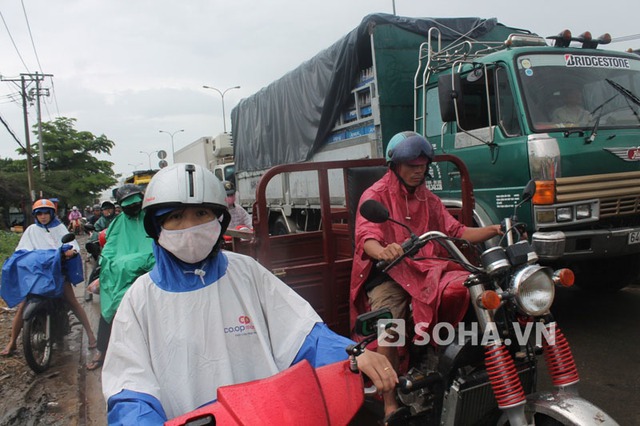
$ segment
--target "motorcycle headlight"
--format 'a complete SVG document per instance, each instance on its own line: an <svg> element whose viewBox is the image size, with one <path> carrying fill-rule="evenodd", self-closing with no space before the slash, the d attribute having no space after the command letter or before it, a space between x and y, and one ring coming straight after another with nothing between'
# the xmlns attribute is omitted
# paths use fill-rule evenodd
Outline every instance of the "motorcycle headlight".
<svg viewBox="0 0 640 426"><path fill-rule="evenodd" d="M553 281L551 277L552 273L550 269L539 265L531 265L523 268L516 273L512 279L512 286L515 296L515 300L519 308L525 313L532 316L538 316L547 312L551 308L555 293L555 289Z"/></svg>

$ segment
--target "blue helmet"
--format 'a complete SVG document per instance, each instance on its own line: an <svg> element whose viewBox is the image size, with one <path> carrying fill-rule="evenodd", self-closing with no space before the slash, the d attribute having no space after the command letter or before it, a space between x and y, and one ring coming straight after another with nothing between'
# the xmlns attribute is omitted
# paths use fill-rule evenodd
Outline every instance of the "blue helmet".
<svg viewBox="0 0 640 426"><path fill-rule="evenodd" d="M403 131L393 136L387 145L386 156L387 163L406 163L415 160L421 156L427 158L429 163L433 161L434 157L434 150L432 146L425 137L414 132L410 131Z"/></svg>

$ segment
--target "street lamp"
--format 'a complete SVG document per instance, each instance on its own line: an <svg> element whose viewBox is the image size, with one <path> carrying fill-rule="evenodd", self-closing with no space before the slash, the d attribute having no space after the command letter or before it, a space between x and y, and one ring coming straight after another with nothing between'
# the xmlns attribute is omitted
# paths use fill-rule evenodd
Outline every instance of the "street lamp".
<svg viewBox="0 0 640 426"><path fill-rule="evenodd" d="M149 152L143 151L139 151L139 152L147 155L148 157L149 170L152 170L151 162L150 158L152 154L160 152L157 150L155 151Z"/></svg>
<svg viewBox="0 0 640 426"><path fill-rule="evenodd" d="M222 99L222 103L223 125L223 131L226 135L226 123L225 112L224 95L225 95L227 91L234 89L239 89L240 87L241 86L236 86L228 88L223 91L220 90L214 87L203 85L202 87L206 89L209 89L214 90L220 94Z"/></svg>
<svg viewBox="0 0 640 426"><path fill-rule="evenodd" d="M141 163L134 163L136 164L130 163L127 164L131 166L133 166L131 167L135 170L139 167L137 166L141 166L144 164L140 162Z"/></svg>
<svg viewBox="0 0 640 426"><path fill-rule="evenodd" d="M171 139L172 153L172 161L175 165L175 157L174 140L174 136L175 134L180 132L184 132L184 129L183 129L172 132L165 131L163 130L159 130L160 133L165 133L169 135L170 135Z"/></svg>

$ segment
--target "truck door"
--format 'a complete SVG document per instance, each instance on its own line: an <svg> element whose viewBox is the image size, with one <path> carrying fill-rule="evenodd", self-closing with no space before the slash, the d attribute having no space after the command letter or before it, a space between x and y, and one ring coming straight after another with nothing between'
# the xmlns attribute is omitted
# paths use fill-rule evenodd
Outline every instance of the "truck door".
<svg viewBox="0 0 640 426"><path fill-rule="evenodd" d="M443 151L461 158L467 166L474 186L474 193L477 203L487 211L491 212L489 220L494 221L501 217L496 209L512 207L514 194L519 194L521 190L517 185L528 180L528 169L527 155L518 105L515 98L512 83L506 68L495 64L488 66L478 66L462 74L455 81L460 86L453 89L459 94L457 120L448 124L442 138ZM458 198L460 189L459 172L449 168L446 172L448 196Z"/></svg>

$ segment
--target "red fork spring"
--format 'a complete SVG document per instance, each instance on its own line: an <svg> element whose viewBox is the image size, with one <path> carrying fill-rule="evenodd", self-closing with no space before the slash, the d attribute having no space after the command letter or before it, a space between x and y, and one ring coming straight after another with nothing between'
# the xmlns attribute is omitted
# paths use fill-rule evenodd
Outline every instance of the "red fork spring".
<svg viewBox="0 0 640 426"><path fill-rule="evenodd" d="M555 323L549 323L546 327L550 334L554 339L554 344L550 344L546 335L543 344L544 354L548 370L554 386L564 386L579 382L579 377L572 353L568 343L565 337L559 328Z"/></svg>
<svg viewBox="0 0 640 426"><path fill-rule="evenodd" d="M506 408L520 403L525 400L525 395L513 361L506 347L500 343L493 346L487 346L485 350L486 358L485 363L494 394L500 408Z"/></svg>

